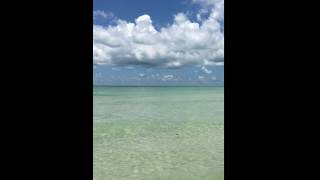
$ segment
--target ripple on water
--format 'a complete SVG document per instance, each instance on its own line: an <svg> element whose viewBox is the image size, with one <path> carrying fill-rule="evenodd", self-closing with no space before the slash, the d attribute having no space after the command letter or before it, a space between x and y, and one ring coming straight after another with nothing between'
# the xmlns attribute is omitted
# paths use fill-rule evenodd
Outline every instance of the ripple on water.
<svg viewBox="0 0 320 180"><path fill-rule="evenodd" d="M208 179L219 180L224 179L224 143L223 90L216 91L213 89L202 90L202 94L194 90L189 93L186 89L181 95L172 89L169 94L163 89L158 91L160 95L137 96L138 92L134 95L120 96L94 96L93 149L93 166L94 180L149 179L176 179L187 180ZM107 92L114 95L118 92Z"/></svg>

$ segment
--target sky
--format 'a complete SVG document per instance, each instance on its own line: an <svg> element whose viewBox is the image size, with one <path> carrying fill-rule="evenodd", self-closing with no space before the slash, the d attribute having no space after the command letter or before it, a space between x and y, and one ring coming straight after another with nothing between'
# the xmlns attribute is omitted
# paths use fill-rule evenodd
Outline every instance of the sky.
<svg viewBox="0 0 320 180"><path fill-rule="evenodd" d="M224 82L224 0L93 0L93 79L94 85L216 85L221 86Z"/></svg>

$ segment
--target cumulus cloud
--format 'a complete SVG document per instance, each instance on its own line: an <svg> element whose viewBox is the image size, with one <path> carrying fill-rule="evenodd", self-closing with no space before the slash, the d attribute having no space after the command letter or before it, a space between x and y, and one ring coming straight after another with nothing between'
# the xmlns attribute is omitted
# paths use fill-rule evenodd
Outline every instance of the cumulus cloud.
<svg viewBox="0 0 320 180"><path fill-rule="evenodd" d="M209 4L206 6L210 7L209 16L205 19L201 19L201 22L193 22L183 13L179 13L174 16L174 23L158 30L153 26L153 22L150 16L146 14L136 18L134 22L129 22L122 20L118 20L116 25L110 26L93 25L93 64L100 64L127 65L144 65L177 68L189 65L213 65L224 61L224 36L220 22L221 18L220 5L221 0L212 1L213 5ZM203 0L192 0L198 3L208 3Z"/></svg>
<svg viewBox="0 0 320 180"><path fill-rule="evenodd" d="M193 3L200 4L202 8L199 12L200 15L206 12L207 12L208 9L212 9L211 10L213 14L212 14L215 19L223 21L224 19L224 0L192 0Z"/></svg>
<svg viewBox="0 0 320 180"><path fill-rule="evenodd" d="M204 21L205 20L203 16L208 15L206 14L210 13L208 9L200 9L197 15L196 16L197 20L200 22Z"/></svg>

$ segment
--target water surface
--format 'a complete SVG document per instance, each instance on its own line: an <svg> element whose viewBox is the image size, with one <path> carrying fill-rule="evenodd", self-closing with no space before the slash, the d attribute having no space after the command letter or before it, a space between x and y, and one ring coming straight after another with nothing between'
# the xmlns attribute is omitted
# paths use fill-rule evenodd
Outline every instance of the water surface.
<svg viewBox="0 0 320 180"><path fill-rule="evenodd" d="M219 180L224 179L224 87L94 87L93 98L93 180L129 180L142 179L151 180L155 179L190 180Z"/></svg>

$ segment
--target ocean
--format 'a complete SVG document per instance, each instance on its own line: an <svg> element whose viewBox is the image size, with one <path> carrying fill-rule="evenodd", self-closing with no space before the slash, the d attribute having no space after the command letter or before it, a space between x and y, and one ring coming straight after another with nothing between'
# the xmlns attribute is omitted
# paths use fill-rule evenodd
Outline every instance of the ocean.
<svg viewBox="0 0 320 180"><path fill-rule="evenodd" d="M195 180L220 180L224 179L224 87L122 87L94 86L93 91L93 180Z"/></svg>

